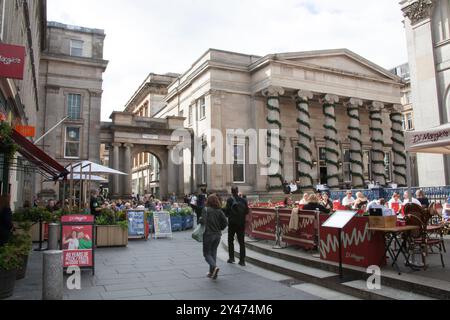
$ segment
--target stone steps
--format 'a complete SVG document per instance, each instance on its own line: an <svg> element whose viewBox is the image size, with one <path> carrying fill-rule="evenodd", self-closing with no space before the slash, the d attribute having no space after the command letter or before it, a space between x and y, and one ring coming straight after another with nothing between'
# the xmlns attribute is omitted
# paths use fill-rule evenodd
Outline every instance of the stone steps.
<svg viewBox="0 0 450 320"><path fill-rule="evenodd" d="M293 284L295 288L315 295L321 297L320 292L326 300L326 297L334 300L339 298L348 299L356 298L372 300L400 300L404 299L411 300L444 299L448 299L450 291L450 286L446 289L434 287L434 291L429 288L433 283L427 284L420 281L412 282L408 282L408 279L401 281L389 281L389 275L382 278L382 286L381 290L369 290L365 280L368 276L362 268L354 268L346 266L344 270L344 274L347 279L342 283L339 278L337 264L323 262L319 259L315 259L311 255L291 249L278 250L274 250L269 243L251 242L247 244L247 261L261 268L304 282L299 284ZM227 245L227 237L222 238L222 245L223 249L228 250ZM240 248L236 243L235 248Z"/></svg>

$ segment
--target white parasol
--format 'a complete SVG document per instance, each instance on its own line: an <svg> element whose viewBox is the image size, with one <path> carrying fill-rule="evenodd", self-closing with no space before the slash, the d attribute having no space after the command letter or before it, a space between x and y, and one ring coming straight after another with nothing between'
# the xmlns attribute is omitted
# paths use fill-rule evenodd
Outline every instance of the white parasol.
<svg viewBox="0 0 450 320"><path fill-rule="evenodd" d="M73 167L73 172L76 173L90 174L111 175L128 175L128 174L121 172L93 162L89 161L83 161L72 165ZM71 170L71 165L70 165L65 168L70 172ZM69 176L70 178L70 173Z"/></svg>

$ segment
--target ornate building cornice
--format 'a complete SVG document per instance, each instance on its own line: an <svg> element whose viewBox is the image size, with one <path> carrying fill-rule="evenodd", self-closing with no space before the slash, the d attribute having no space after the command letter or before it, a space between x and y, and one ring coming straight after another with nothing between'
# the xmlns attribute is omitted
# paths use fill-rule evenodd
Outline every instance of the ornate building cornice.
<svg viewBox="0 0 450 320"><path fill-rule="evenodd" d="M404 16L410 19L412 25L414 25L426 19L431 17L432 11L434 4L434 0L418 0L407 6L402 9L404 13Z"/></svg>

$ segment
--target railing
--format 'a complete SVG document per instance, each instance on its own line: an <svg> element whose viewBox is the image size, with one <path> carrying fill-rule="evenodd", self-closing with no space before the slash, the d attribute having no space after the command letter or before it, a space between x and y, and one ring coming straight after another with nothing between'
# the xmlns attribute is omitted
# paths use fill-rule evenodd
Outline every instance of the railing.
<svg viewBox="0 0 450 320"><path fill-rule="evenodd" d="M415 196L415 194L418 190L422 190L430 201L435 202L446 203L450 195L450 186L444 186L442 187L415 187L411 188L412 195ZM370 201L382 198L386 199L387 201L391 199L394 193L396 192L403 196L404 192L409 190L407 188L380 188L382 189L362 190L352 190L353 193L362 192ZM346 191L331 191L331 199L336 200L342 200L346 195Z"/></svg>

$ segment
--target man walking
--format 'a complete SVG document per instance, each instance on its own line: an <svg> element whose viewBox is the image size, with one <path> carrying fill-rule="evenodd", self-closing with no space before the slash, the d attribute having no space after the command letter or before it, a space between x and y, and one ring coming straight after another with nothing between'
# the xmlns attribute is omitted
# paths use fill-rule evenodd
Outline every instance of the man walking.
<svg viewBox="0 0 450 320"><path fill-rule="evenodd" d="M234 240L236 234L239 243L240 249L240 261L238 265L245 266L246 253L245 244L245 231L246 217L249 213L249 209L248 204L246 200L239 196L239 189L236 187L232 187L232 196L227 200L226 211L226 215L229 219L228 239L229 253L229 258L228 263L232 264L235 263L234 251Z"/></svg>

